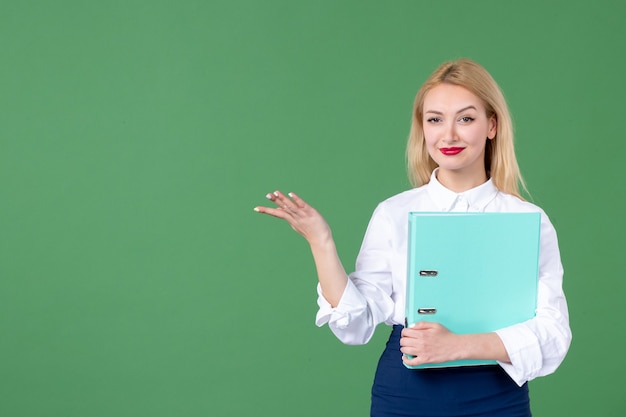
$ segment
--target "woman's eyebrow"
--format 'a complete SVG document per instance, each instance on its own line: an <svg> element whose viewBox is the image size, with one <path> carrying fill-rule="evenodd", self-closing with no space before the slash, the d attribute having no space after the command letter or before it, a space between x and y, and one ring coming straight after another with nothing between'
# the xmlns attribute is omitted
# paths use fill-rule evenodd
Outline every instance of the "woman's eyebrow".
<svg viewBox="0 0 626 417"><path fill-rule="evenodd" d="M475 106L474 105L470 105L456 111L456 114L461 113L470 109L477 110ZM443 115L443 112L436 110L427 110L423 113L425 114L429 113L439 115Z"/></svg>
<svg viewBox="0 0 626 417"><path fill-rule="evenodd" d="M457 114L471 109L476 110L477 110L475 106L473 105L469 105L457 111Z"/></svg>

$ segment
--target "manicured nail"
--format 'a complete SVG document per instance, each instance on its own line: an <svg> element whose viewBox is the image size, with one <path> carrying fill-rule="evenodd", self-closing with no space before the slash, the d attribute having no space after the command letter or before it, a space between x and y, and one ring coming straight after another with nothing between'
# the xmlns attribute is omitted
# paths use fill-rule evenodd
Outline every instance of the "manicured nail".
<svg viewBox="0 0 626 417"><path fill-rule="evenodd" d="M254 207L254 209L252 209L256 212L259 212L260 211L258 207Z"/></svg>
<svg viewBox="0 0 626 417"><path fill-rule="evenodd" d="M279 196L278 190L277 192L276 190L273 194L277 197Z"/></svg>
<svg viewBox="0 0 626 417"><path fill-rule="evenodd" d="M266 193L266 198L269 200L273 199L272 198L272 194L268 193L267 195Z"/></svg>
<svg viewBox="0 0 626 417"><path fill-rule="evenodd" d="M293 198L293 194L294 193L290 192L288 194L289 197Z"/></svg>

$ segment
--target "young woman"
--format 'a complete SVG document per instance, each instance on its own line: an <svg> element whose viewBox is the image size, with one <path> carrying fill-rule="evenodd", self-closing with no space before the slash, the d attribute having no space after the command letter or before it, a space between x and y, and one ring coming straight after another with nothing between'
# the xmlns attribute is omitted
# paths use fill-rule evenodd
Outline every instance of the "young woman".
<svg viewBox="0 0 626 417"><path fill-rule="evenodd" d="M562 269L556 233L548 218L540 208L522 199L518 190L523 184L514 153L512 123L505 100L497 84L485 69L471 60L463 59L442 64L427 80L416 96L407 151L410 180L415 188L392 197L379 204L372 216L356 264L356 271L347 276L337 254L329 226L318 212L293 192L287 196L277 191L266 196L278 207L255 207L256 211L285 220L309 242L319 277L317 325L328 324L335 335L346 344L363 344L369 341L377 325L384 322L394 328L379 362L372 391L371 416L531 416L527 381L554 372L566 355L571 339L567 306L562 287ZM407 257L408 214L413 211L541 212L538 300L535 318L491 333L458 335L435 323L421 322L410 328L404 328ZM496 360L498 365L427 369L409 369L403 364L412 365L443 362L462 359ZM458 248L451 241L449 246L440 249L453 255Z"/></svg>

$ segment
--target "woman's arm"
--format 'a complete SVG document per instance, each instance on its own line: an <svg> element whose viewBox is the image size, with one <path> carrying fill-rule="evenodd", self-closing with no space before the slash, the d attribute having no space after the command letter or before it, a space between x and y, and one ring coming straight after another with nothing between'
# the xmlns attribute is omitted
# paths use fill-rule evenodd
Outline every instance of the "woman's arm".
<svg viewBox="0 0 626 417"><path fill-rule="evenodd" d="M453 333L439 323L427 322L418 322L413 327L403 329L400 343L402 353L413 357L404 356L403 360L407 365L414 366L431 363L439 363L460 360L493 360L505 363L511 363L503 343L496 333L467 334L461 335Z"/></svg>
<svg viewBox="0 0 626 417"><path fill-rule="evenodd" d="M346 287L348 278L344 268L339 258L329 225L317 211L294 193L289 193L289 197L280 192L276 191L265 196L277 205L277 208L261 207L255 207L255 211L273 216L287 221L292 228L306 239L310 246L314 259L323 296L333 307L337 307Z"/></svg>
<svg viewBox="0 0 626 417"><path fill-rule="evenodd" d="M389 235L393 228L386 215L381 214L380 206L375 212L368 227L357 261L357 272L348 277L338 256L329 226L320 214L295 194L290 193L288 197L277 191L266 197L276 204L278 208L256 207L255 211L286 220L294 230L303 236L309 244L315 261L319 281L318 290L318 304L320 308L316 316L316 326L327 324L336 337L344 343L354 345L365 344L371 339L377 324L388 320L394 312L394 301L391 296L393 287L389 255L390 251Z"/></svg>
<svg viewBox="0 0 626 417"><path fill-rule="evenodd" d="M563 270L556 232L547 216L542 212L537 303L536 316L531 320L496 331L506 348L510 359L510 363L500 363L504 370L520 385L529 380L552 373L557 369L564 359L568 351L572 336L569 324L569 316L567 304L563 289Z"/></svg>

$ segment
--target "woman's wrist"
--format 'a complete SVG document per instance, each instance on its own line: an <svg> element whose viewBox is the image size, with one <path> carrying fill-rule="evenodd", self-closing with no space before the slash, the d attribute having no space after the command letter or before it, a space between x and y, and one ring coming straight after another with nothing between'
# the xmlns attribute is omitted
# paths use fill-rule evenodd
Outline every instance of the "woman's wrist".
<svg viewBox="0 0 626 417"><path fill-rule="evenodd" d="M460 359L477 360L495 360L501 362L509 363L510 361L508 354L499 336L495 333L483 333L477 334L459 335L459 353L461 357Z"/></svg>
<svg viewBox="0 0 626 417"><path fill-rule="evenodd" d="M308 240L308 242L313 253L336 252L336 248L335 243L330 232L324 234Z"/></svg>

